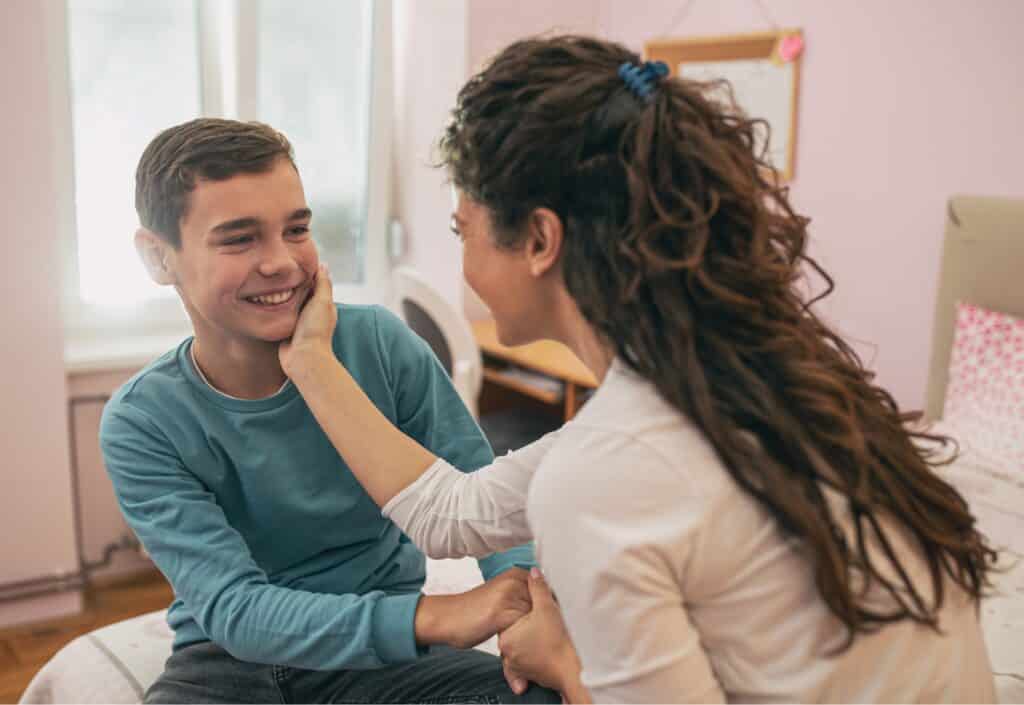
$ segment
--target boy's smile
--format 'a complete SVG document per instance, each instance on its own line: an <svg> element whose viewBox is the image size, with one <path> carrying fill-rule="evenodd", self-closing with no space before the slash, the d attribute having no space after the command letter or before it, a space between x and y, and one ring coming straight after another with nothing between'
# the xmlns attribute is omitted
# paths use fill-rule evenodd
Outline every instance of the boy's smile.
<svg viewBox="0 0 1024 705"><path fill-rule="evenodd" d="M245 300L258 305L263 308L272 308L279 307L293 299L299 288L289 288L289 289L270 292L258 295L244 296Z"/></svg>

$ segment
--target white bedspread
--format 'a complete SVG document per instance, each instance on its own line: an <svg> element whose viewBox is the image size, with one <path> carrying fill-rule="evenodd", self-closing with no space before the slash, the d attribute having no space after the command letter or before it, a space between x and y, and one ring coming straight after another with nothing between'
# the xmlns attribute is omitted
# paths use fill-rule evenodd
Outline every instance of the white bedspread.
<svg viewBox="0 0 1024 705"><path fill-rule="evenodd" d="M939 423L934 430L957 438L961 444L961 456L950 466L940 473L957 488L969 503L982 531L1000 552L999 566L1004 572L994 575L994 593L982 602L982 622L996 683L999 700L1004 703L1024 703L1024 468L1007 467L976 449L958 433L955 427Z"/></svg>

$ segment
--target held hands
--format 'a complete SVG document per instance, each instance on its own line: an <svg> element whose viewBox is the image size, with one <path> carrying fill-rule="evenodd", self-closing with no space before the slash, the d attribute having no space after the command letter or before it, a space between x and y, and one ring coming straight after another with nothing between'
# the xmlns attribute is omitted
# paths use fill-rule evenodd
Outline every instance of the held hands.
<svg viewBox="0 0 1024 705"><path fill-rule="evenodd" d="M558 606L550 590L538 569L532 568L528 584L533 609L527 615L499 635L499 643L506 679L515 693L520 694L526 690L529 680L561 692L572 701L576 699L568 694L580 691L579 677L581 668L574 648L566 629Z"/></svg>
<svg viewBox="0 0 1024 705"><path fill-rule="evenodd" d="M451 595L429 595L421 598L415 616L414 626L417 642L421 644L446 644L459 649L471 648L511 626L530 611L530 592L527 586L528 574L520 568L512 568L481 585L464 593Z"/></svg>
<svg viewBox="0 0 1024 705"><path fill-rule="evenodd" d="M301 309L295 329L291 338L279 345L279 359L283 369L288 376L292 376L296 367L300 365L305 356L325 354L332 355L332 339L337 322L337 310L333 300L333 288L328 269L325 264L320 264L311 293Z"/></svg>

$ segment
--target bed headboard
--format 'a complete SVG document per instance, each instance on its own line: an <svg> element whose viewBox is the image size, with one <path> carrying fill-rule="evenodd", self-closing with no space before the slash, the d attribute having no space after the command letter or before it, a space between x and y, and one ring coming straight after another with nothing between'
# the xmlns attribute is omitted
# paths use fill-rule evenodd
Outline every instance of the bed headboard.
<svg viewBox="0 0 1024 705"><path fill-rule="evenodd" d="M927 393L926 413L927 419L938 419L942 413L955 320L955 308L958 301L968 302L996 311L1024 318L1024 199L965 196L954 196L948 200L946 225L934 321Z"/></svg>

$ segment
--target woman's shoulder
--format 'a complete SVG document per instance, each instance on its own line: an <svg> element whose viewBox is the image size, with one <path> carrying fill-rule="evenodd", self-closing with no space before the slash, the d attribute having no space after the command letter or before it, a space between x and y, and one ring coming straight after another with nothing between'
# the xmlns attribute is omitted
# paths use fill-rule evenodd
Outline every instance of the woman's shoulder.
<svg viewBox="0 0 1024 705"><path fill-rule="evenodd" d="M655 436L659 430L668 429L675 431L682 429L695 429L690 419L664 399L655 385L629 368L617 358L612 364L603 381L580 411L572 423L581 426L614 430L640 438Z"/></svg>
<svg viewBox="0 0 1024 705"><path fill-rule="evenodd" d="M646 476L666 475L672 477L678 488L687 493L706 495L722 491L722 478L727 472L707 439L691 420L664 400L652 384L616 361L602 384L573 420L560 431L559 441L552 449L549 459L563 466L578 467L580 471L594 478L605 471L613 476L608 479L621 479L625 467L642 482Z"/></svg>

